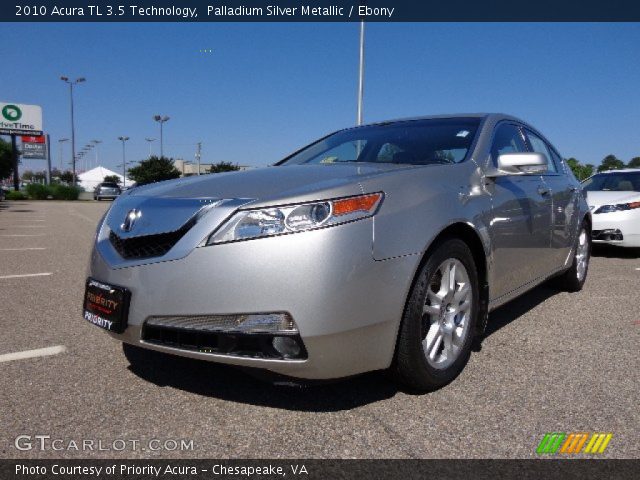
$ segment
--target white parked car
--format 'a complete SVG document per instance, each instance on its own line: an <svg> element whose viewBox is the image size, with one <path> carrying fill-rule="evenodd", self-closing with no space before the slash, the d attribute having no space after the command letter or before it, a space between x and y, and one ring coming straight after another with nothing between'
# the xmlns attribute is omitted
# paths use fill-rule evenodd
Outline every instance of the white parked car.
<svg viewBox="0 0 640 480"><path fill-rule="evenodd" d="M601 172L583 181L583 187L587 194L587 201L593 215L592 240L597 243L606 243L626 247L640 247L640 169L626 169Z"/></svg>

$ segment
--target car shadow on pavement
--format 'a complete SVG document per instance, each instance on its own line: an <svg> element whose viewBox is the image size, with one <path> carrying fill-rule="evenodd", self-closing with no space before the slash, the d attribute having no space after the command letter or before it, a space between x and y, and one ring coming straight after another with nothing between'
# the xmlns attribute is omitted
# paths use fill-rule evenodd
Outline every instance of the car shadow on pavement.
<svg viewBox="0 0 640 480"><path fill-rule="evenodd" d="M595 257L614 258L625 259L636 259L640 258L640 248L635 248L619 247L608 245L598 245L594 244L592 247L592 256Z"/></svg>
<svg viewBox="0 0 640 480"><path fill-rule="evenodd" d="M373 372L331 382L311 383L300 383L294 380L276 377L260 371L252 371L229 366L162 354L157 354L144 365L132 365L128 368L139 377L161 387L168 386L200 395L253 405L296 411L329 412L348 410L392 397L399 391L397 386L381 372Z"/></svg>
<svg viewBox="0 0 640 480"><path fill-rule="evenodd" d="M537 306L556 294L561 293L558 289L554 288L547 283L543 283L530 291L502 306L490 313L485 333L482 339L483 340L507 325L518 319ZM476 351L480 350L481 346L477 346Z"/></svg>

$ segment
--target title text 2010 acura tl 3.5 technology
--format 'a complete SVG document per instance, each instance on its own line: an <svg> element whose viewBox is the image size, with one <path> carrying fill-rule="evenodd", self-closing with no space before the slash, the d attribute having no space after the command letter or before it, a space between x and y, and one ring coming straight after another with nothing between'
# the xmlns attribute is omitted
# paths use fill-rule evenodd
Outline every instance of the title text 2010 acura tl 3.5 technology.
<svg viewBox="0 0 640 480"><path fill-rule="evenodd" d="M291 377L310 379L338 378L372 370L389 369L400 382L415 390L429 391L453 381L467 363L474 337L482 334L490 311L552 277L564 290L580 291L586 278L590 254L591 217L581 187L553 146L537 131L518 119L497 113L430 117L386 122L338 131L304 148L270 168L186 178L142 186L119 196L98 226L84 302L84 318L105 329L124 344L125 353L132 363L145 361L146 349L211 361L264 369Z"/></svg>

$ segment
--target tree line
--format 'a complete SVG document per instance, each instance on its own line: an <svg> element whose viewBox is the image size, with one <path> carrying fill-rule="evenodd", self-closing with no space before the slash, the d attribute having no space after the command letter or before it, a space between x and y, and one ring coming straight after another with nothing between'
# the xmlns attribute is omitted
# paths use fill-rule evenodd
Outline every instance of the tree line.
<svg viewBox="0 0 640 480"><path fill-rule="evenodd" d="M576 177L581 181L589 177L597 172L627 168L640 168L640 157L634 157L627 163L612 154L608 154L597 167L592 164L581 164L578 160L572 157L565 160Z"/></svg>
<svg viewBox="0 0 640 480"><path fill-rule="evenodd" d="M147 159L143 160L135 167L128 169L128 176L139 185L177 178L182 174L175 168L173 159L165 157L152 156ZM640 168L640 157L635 157L626 163L612 154L608 154L597 167L592 164L584 164L572 157L565 160L577 178L582 181L597 172L627 168ZM0 138L0 179L9 178L12 173L12 166L11 145ZM206 173L218 173L239 170L239 166L231 163L222 161L212 165ZM51 177L63 183L71 183L73 177L72 172L53 169ZM30 182L42 182L45 177L45 172L33 172L27 169L22 176L23 180Z"/></svg>

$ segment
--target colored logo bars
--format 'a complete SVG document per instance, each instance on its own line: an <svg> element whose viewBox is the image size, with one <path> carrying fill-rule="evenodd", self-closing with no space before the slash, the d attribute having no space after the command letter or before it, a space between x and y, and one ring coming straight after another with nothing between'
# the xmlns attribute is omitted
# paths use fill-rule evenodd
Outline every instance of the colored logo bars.
<svg viewBox="0 0 640 480"><path fill-rule="evenodd" d="M600 454L604 452L608 445L612 437L612 433L556 433L546 433L537 448L536 453L541 454L576 454L580 453L587 454Z"/></svg>

